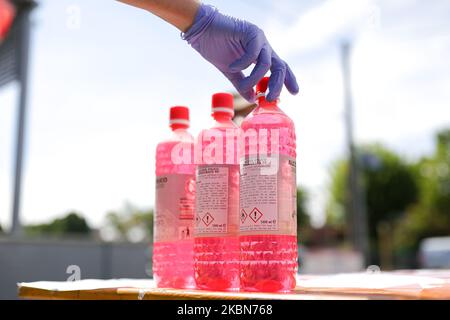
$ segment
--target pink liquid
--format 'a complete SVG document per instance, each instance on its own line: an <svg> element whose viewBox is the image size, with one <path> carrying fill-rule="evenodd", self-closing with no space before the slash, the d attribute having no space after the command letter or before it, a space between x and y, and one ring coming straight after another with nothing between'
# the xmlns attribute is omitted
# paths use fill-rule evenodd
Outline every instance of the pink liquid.
<svg viewBox="0 0 450 320"><path fill-rule="evenodd" d="M278 292L288 291L294 288L296 283L295 277L297 270L297 237L289 235L253 235L249 236L240 236L241 260L241 276L240 278L242 290L249 291Z"/></svg>
<svg viewBox="0 0 450 320"><path fill-rule="evenodd" d="M158 144L156 154L156 178L167 178L174 182L169 186L169 190L164 193L157 194L154 233L155 237L153 248L153 276L158 287L179 288L195 288L193 254L193 230L195 183L195 166L191 155L190 163L174 163L171 154L173 148L183 142L185 146L184 150L189 151L193 154L193 138L183 129L176 129L171 140ZM166 223L159 225L156 222L161 220Z"/></svg>
<svg viewBox="0 0 450 320"><path fill-rule="evenodd" d="M158 287L167 288L194 288L195 284L193 274L193 239L189 240L184 240L168 242L159 242L154 244L153 251L153 275Z"/></svg>
<svg viewBox="0 0 450 320"><path fill-rule="evenodd" d="M242 232L240 238L241 265L240 274L241 289L247 291L286 292L295 288L296 282L295 278L298 266L297 259L297 249L296 220L285 219L288 224L280 225L277 231L262 231ZM243 122L241 126L244 133L249 129L253 129L258 132L262 129L268 129L268 141L270 141L271 135L270 129L278 129L279 137L278 145L267 144L267 154L277 154L291 158L296 159L296 142L294 125L291 119L278 108L275 103L270 103L262 99L259 105ZM287 192L283 188L293 183L292 174L286 157L280 157L281 180L278 185L277 197L278 209L280 209L280 204L285 204L295 200L291 193ZM252 155L255 151L249 140L244 140L244 147L243 152L245 156ZM265 152L258 143L257 152Z"/></svg>
<svg viewBox="0 0 450 320"><path fill-rule="evenodd" d="M240 254L239 249L238 230L239 226L238 222L239 200L239 169L237 153L237 141L238 129L231 121L231 116L228 120L222 119L224 121L217 122L215 127L211 130L216 130L220 132L223 139L223 158L210 166L228 167L228 174L227 193L228 197L226 214L227 231L223 233L213 233L195 234L194 256L195 266L195 280L198 288L207 290L226 291L234 291L239 289L239 264ZM226 132L227 128L229 133L233 132L233 140L235 147L231 150L232 154L231 161L226 164ZM209 143L201 143L199 140L197 143L201 146L202 153ZM205 157L199 160L200 165L206 165ZM207 134L208 130L204 130L200 136ZM210 206L213 210L215 206Z"/></svg>
<svg viewBox="0 0 450 320"><path fill-rule="evenodd" d="M222 291L234 290L239 288L239 244L238 237L233 236L231 237L200 237L195 239L195 274L196 284L199 289Z"/></svg>

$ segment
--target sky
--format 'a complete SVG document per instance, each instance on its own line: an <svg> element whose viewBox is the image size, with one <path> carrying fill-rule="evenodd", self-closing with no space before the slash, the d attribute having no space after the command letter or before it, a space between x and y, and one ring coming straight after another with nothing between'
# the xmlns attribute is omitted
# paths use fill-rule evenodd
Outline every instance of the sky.
<svg viewBox="0 0 450 320"><path fill-rule="evenodd" d="M46 222L71 210L80 211L94 228L101 226L108 211L121 209L127 202L142 208L152 208L154 201L154 161L156 144L169 135L168 110L171 105L188 105L191 109L191 133L196 134L210 122L210 97L213 92L233 90L228 81L184 42L175 28L144 11L110 0L93 1L85 0L41 0L32 17L29 106L21 217L23 223ZM381 142L412 161L432 152L435 132L450 125L450 2L445 0L425 1L406 0L388 1L345 0L301 1L257 1L220 1L208 1L225 13L251 21L261 27L274 48L289 64L299 80L300 94L293 97L283 90L280 106L295 121L298 147L298 184L306 188L309 195L308 208L316 225L323 223L331 166L335 160L346 155L340 47L345 40L352 43L351 70L355 125L355 139L357 143ZM0 225L9 227L12 202L14 133L18 87L13 83L0 89Z"/></svg>

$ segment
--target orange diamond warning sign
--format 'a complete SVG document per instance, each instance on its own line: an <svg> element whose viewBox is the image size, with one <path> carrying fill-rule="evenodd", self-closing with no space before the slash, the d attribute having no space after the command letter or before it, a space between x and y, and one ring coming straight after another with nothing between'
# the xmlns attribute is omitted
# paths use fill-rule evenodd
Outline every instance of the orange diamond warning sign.
<svg viewBox="0 0 450 320"><path fill-rule="evenodd" d="M245 210L243 208L241 211L240 218L242 223L244 223L248 215L247 214Z"/></svg>
<svg viewBox="0 0 450 320"><path fill-rule="evenodd" d="M255 207L249 214L249 216L254 223L256 223L260 220L263 215L264 214Z"/></svg>
<svg viewBox="0 0 450 320"><path fill-rule="evenodd" d="M207 212L202 219L203 223L207 226L208 226L212 223L214 219L212 215L208 212Z"/></svg>

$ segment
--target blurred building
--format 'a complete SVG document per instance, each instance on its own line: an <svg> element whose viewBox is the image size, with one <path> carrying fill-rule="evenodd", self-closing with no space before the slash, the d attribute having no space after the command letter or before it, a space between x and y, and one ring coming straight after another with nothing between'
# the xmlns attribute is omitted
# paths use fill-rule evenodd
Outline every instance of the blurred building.
<svg viewBox="0 0 450 320"><path fill-rule="evenodd" d="M80 279L148 278L151 274L152 267L150 253L153 249L146 243L112 243L90 240L59 238L20 239L4 238L0 237L0 299L17 299L17 282L46 281L74 281L68 279L73 275L72 271L74 267L80 271L79 275Z"/></svg>
<svg viewBox="0 0 450 320"><path fill-rule="evenodd" d="M419 250L419 255L420 267L425 268L450 268L450 237L433 237L422 240Z"/></svg>

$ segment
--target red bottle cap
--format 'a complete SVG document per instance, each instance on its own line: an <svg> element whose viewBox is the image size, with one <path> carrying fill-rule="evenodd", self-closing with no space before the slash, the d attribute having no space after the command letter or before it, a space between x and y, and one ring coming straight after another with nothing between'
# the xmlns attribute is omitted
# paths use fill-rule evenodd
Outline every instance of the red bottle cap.
<svg viewBox="0 0 450 320"><path fill-rule="evenodd" d="M223 114L230 114L232 117L234 114L234 102L233 95L229 93L216 93L212 95L212 115L220 113Z"/></svg>
<svg viewBox="0 0 450 320"><path fill-rule="evenodd" d="M276 105L277 101L269 103L266 99L266 92L268 88L269 78L270 77L264 77L257 83L256 88L256 97L258 100L258 104L260 105L264 105L267 107Z"/></svg>
<svg viewBox="0 0 450 320"><path fill-rule="evenodd" d="M260 93L264 93L266 92L268 87L269 77L264 77L257 83L256 88L256 94Z"/></svg>
<svg viewBox="0 0 450 320"><path fill-rule="evenodd" d="M174 106L170 108L170 120L169 122L171 127L175 129L176 128L188 128L190 123L189 120L189 111L188 107L184 106Z"/></svg>

